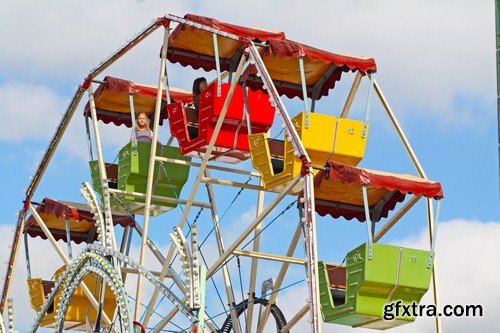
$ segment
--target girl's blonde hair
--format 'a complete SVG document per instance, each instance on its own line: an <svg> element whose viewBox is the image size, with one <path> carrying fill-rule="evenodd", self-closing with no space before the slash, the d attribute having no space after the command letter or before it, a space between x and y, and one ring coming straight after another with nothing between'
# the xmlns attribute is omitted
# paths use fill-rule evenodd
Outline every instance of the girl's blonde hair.
<svg viewBox="0 0 500 333"><path fill-rule="evenodd" d="M146 113L145 112L141 112L136 115L136 120L139 118L139 116L144 115L146 118L146 129L149 129L150 127L150 120ZM137 120L136 123L136 127L139 128L137 122Z"/></svg>

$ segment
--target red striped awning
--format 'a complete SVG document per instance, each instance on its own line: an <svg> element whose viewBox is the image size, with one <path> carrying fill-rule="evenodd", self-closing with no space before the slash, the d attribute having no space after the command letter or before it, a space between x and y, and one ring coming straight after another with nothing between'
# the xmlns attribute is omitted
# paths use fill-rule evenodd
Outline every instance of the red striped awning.
<svg viewBox="0 0 500 333"><path fill-rule="evenodd" d="M442 200L443 194L441 183L406 174L396 174L350 166L330 161L327 165L327 170L320 171L314 178L316 206L316 210L321 216L330 215L335 218L343 217L349 220L355 218L360 221L365 221L365 216L362 192L362 187L366 185L371 218L374 222L378 221L383 217L387 217L389 212L394 209L397 203L402 202L407 194Z"/></svg>
<svg viewBox="0 0 500 333"><path fill-rule="evenodd" d="M97 112L97 118L105 123L113 123L118 126L123 124L128 127L132 126L130 115L130 102L129 95L133 95L135 114L143 112L149 117L153 116L155 110L157 91L157 87L142 84L138 84L131 81L110 76L106 76L103 83L99 85L94 94L94 98ZM178 88L170 87L169 90L171 100L188 104L192 104L193 98L191 92ZM90 115L90 107L88 102L84 110L84 114ZM166 118L166 112L162 112L160 123ZM163 100L166 100L166 91L163 91Z"/></svg>
<svg viewBox="0 0 500 333"><path fill-rule="evenodd" d="M71 235L71 240L78 244L84 242L91 243L98 238L94 227L96 223L90 210L83 204L59 201L49 198L44 198L42 202L36 209L36 210L56 240L61 240L66 241L66 219L69 219ZM47 237L40 228L34 216L30 215L26 221L25 226L25 231L32 237L40 237L47 240ZM114 226L119 225L123 227L131 226L135 226L135 221L131 216L114 213L112 216Z"/></svg>
<svg viewBox="0 0 500 333"><path fill-rule="evenodd" d="M340 80L342 73L349 71L358 72L363 75L376 72L377 68L374 59L337 54L322 50L297 42L286 39L283 32L239 26L218 21L212 18L188 14L184 18L194 24L179 24L174 30L169 38L167 58L170 62L208 71L216 70L215 57L215 49L213 43L213 36L211 32L200 29L201 25L219 30L223 33L235 35L237 39L221 36L217 38L221 70L234 71L245 44L245 39L259 42L266 45L261 54L262 58L271 77L280 95L303 98L298 59L302 57L304 61L308 96L316 99L328 95L328 91L334 87L335 83ZM258 88L262 86L261 80L254 74L250 74L248 85Z"/></svg>

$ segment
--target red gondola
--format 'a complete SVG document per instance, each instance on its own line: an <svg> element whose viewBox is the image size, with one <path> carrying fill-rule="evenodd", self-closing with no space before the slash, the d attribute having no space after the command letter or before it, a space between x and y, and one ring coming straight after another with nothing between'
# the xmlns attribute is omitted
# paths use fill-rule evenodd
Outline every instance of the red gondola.
<svg viewBox="0 0 500 333"><path fill-rule="evenodd" d="M275 108L270 104L268 95L261 90L253 90L244 88L238 85L236 87L220 131L215 141L215 145L210 158L218 161L230 163L237 163L249 158L248 132L248 122L251 127L251 133L263 133L268 131L272 124L274 118ZM217 96L217 82L213 82L200 94L199 107L199 115L195 110L184 107L182 103L172 103L167 106L167 110L171 133L178 141L181 153L185 155L202 157L206 151L230 88L230 84L222 82L220 96ZM244 93L247 97L245 103Z"/></svg>

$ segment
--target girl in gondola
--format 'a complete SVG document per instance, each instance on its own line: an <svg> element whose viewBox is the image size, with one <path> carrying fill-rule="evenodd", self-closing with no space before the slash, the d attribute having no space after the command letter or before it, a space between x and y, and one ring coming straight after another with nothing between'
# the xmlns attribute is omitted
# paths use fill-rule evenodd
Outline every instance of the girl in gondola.
<svg viewBox="0 0 500 333"><path fill-rule="evenodd" d="M193 99L194 109L198 111L199 102L199 98L201 91L203 91L207 86L207 81L204 77L200 77L196 79L195 79L193 83L193 87L192 89L193 95Z"/></svg>
<svg viewBox="0 0 500 333"><path fill-rule="evenodd" d="M146 142L151 143L152 141L153 133L151 129L150 128L150 121L146 114L142 112L137 115L136 120L136 130L132 129L130 140L134 141L135 138L139 142Z"/></svg>

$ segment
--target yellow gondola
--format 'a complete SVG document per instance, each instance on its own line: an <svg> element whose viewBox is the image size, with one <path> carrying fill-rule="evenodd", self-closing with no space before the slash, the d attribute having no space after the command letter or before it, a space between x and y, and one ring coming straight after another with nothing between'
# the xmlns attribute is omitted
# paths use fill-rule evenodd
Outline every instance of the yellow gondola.
<svg viewBox="0 0 500 333"><path fill-rule="evenodd" d="M72 254L71 243L93 243L97 237L94 217L85 205L58 201L45 197L36 210L36 217L32 214L26 221L24 231L26 236L48 238L37 218L41 220L50 233L54 240L61 240L68 243L68 253ZM90 303L80 284L71 298L65 318L65 329L84 330L87 318L91 322L95 322L97 313L95 309ZM48 280L38 277L32 277L31 273L28 242L25 236L25 246L28 276L27 283L31 307L36 311L40 311L47 296L67 267L66 265L57 269L52 280ZM41 322L41 327L53 327L57 316L57 311L63 289L56 294L53 302ZM116 299L110 287L106 285L103 301L103 311L109 318L113 318L116 305ZM101 298L101 279L92 275L85 275L83 281L97 301ZM113 214L113 224L125 227L133 227L135 222L130 216L119 214Z"/></svg>
<svg viewBox="0 0 500 333"><path fill-rule="evenodd" d="M85 326L87 318L91 322L96 322L97 312L84 293L82 288L78 287L72 297L65 317L65 328L75 330L85 330ZM41 278L32 278L27 280L29 294L31 306L36 312L40 311L46 297L54 286L61 274L66 270L66 266L63 266L56 271L53 281L42 280ZM53 327L57 316L57 310L63 290L55 296L53 303L41 321L41 327ZM112 318L116 307L116 299L110 287L106 285L104 297L102 301L104 313L110 318ZM96 300L99 299L101 288L101 280L91 275L86 275L82 281L89 289Z"/></svg>
<svg viewBox="0 0 500 333"><path fill-rule="evenodd" d="M330 160L353 166L358 164L364 155L368 131L368 126L360 121L316 113L301 112L292 119L293 124L313 164L322 166ZM294 154L294 149L286 133L284 141L271 139L267 133L249 134L250 152L253 166L260 172L265 188L269 189L277 186L284 185L300 173L302 162L300 158Z"/></svg>

